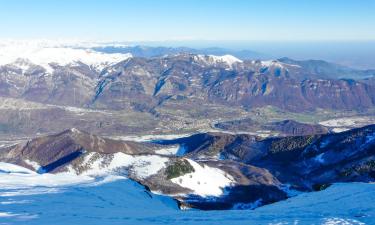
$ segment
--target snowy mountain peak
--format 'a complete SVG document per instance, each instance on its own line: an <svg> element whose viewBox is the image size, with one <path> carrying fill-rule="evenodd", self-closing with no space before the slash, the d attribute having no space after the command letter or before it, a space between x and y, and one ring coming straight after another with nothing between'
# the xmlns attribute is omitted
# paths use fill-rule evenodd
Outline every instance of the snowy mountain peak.
<svg viewBox="0 0 375 225"><path fill-rule="evenodd" d="M221 56L209 55L209 57L210 57L215 61L219 62L223 62L231 66L235 63L242 63L242 60L239 59L231 55L225 55Z"/></svg>
<svg viewBox="0 0 375 225"><path fill-rule="evenodd" d="M90 49L59 46L56 47L48 45L45 46L41 45L30 45L22 44L24 45L10 44L6 45L2 44L0 47L0 65L14 64L21 69L27 69L32 64L38 65L44 67L48 73L52 73L53 69L50 65L51 63L63 66L79 62L87 65L100 72L104 68L122 61L133 56L130 54L122 54L118 53L112 54L98 52Z"/></svg>
<svg viewBox="0 0 375 225"><path fill-rule="evenodd" d="M280 69L287 67L300 67L300 66L292 64L284 63L277 60L267 60L263 61L259 60L254 60L250 62L256 66L265 67L271 67L282 68Z"/></svg>
<svg viewBox="0 0 375 225"><path fill-rule="evenodd" d="M198 55L193 58L197 61L202 62L203 62L209 65L213 65L223 63L231 67L236 63L242 63L242 60L239 59L231 55L215 56L217 55Z"/></svg>

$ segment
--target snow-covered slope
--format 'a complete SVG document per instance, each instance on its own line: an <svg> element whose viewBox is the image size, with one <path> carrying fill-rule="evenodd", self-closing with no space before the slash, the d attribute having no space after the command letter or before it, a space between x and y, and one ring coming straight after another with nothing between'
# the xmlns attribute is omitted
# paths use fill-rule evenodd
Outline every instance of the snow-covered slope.
<svg viewBox="0 0 375 225"><path fill-rule="evenodd" d="M141 224L229 224L233 225L246 224L344 224L375 224L375 207L371 203L375 201L375 189L374 184L354 183L336 184L323 191L298 195L285 201L276 203L253 210L202 211L197 210L183 211L178 210L177 204L171 198L155 195L147 191L140 185L130 180L118 180L114 182L101 184L95 183L83 185L67 186L63 190L44 186L44 192L24 192L21 188L12 190L13 195L6 195L10 191L0 186L0 223L12 225L20 224L37 225L64 225L89 224L93 225L100 224Z"/></svg>
<svg viewBox="0 0 375 225"><path fill-rule="evenodd" d="M243 61L231 55L225 55L221 56L209 55L210 58L214 61L218 62L222 62L227 63L227 64L232 66L235 63L240 63Z"/></svg>
<svg viewBox="0 0 375 225"><path fill-rule="evenodd" d="M0 162L0 188L3 189L14 190L21 189L25 191L28 190L36 190L32 188L39 187L59 187L69 185L74 185L86 183L95 181L93 177L85 176L78 176L72 173L67 173L51 174L47 173L43 174L39 174L26 168L22 167L12 164ZM12 193L8 193L9 196Z"/></svg>
<svg viewBox="0 0 375 225"><path fill-rule="evenodd" d="M217 55L198 55L194 56L194 59L199 62L203 62L209 65L222 64L222 63L227 65L227 66L231 67L236 63L242 63L242 60L239 59L231 55L215 56Z"/></svg>
<svg viewBox="0 0 375 225"><path fill-rule="evenodd" d="M223 189L228 186L232 185L234 183L234 179L223 171L219 169L210 167L206 165L201 165L194 161L189 159L186 160L194 167L194 172L185 174L185 175L172 179L171 181L181 186L189 189L194 190L195 194L202 196L219 196L223 194Z"/></svg>
<svg viewBox="0 0 375 225"><path fill-rule="evenodd" d="M371 116L367 117L368 116L362 116L360 117L344 117L335 119L325 120L318 123L322 125L331 128L332 130L333 131L337 133L349 130L353 128L358 127L364 126L368 124L372 124L375 123L375 118Z"/></svg>
<svg viewBox="0 0 375 225"><path fill-rule="evenodd" d="M112 158L107 160L102 157L98 157L98 153L89 153L85 158L81 166L89 168L82 174L87 175L104 175L108 174L117 169L124 168L124 167L129 168L129 172L133 173L134 177L142 179L146 178L156 173L163 168L168 161L168 158L163 157L155 155L150 155L134 156L126 154L120 152L113 154Z"/></svg>

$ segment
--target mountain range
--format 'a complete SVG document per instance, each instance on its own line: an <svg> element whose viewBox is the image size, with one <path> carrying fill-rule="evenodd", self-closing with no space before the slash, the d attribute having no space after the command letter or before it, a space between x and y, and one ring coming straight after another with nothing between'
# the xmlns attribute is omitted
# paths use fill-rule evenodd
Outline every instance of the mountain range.
<svg viewBox="0 0 375 225"><path fill-rule="evenodd" d="M165 102L176 102L185 106L199 104L214 103L229 107L236 106L247 108L261 107L270 105L293 112L310 111L318 108L338 110L346 110L350 109L365 110L373 107L375 103L374 71L368 70L355 70L322 61L298 61L285 58L267 61L255 60L242 60L230 55L219 56L182 53L147 58L135 57L128 53L124 54L119 53L111 54L87 50L67 48L45 48L31 51L24 54L26 58L16 58L12 61L0 60L7 63L0 66L0 96L23 99L43 103L71 106L107 109L131 109L137 111L153 112L155 108L162 107ZM348 79L353 77L366 79Z"/></svg>
<svg viewBox="0 0 375 225"><path fill-rule="evenodd" d="M39 177L57 177L85 181L100 177L104 181L113 177L128 178L144 186L152 197L156 194L172 197L180 209L193 208L207 210L252 209L284 200L301 193L324 190L334 183L343 182L374 182L375 129L374 124L375 94L375 71L353 69L319 60L298 61L289 58L265 59L250 51L238 52L221 49L160 48L137 46L43 46L0 46L0 71L0 161L6 168L17 169L17 173L0 169L0 173L16 177L23 173Z"/></svg>

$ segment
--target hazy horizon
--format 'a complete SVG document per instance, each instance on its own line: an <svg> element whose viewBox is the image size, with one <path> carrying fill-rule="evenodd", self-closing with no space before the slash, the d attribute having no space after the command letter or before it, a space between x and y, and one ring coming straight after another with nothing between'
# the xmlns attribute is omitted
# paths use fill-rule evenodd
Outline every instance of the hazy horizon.
<svg viewBox="0 0 375 225"><path fill-rule="evenodd" d="M307 1L288 0L284 1L271 0L257 1L245 1L235 0L231 1L217 0L197 1L199 0L181 1L162 0L156 1L145 0L133 1L127 0L121 1L115 0L101 1L75 0L58 1L36 0L32 1L22 0L2 1L0 11L0 39L22 40L35 39L60 40L77 40L119 42L152 46L205 48L216 47L238 50L249 50L259 52L274 58L287 57L298 59L321 59L361 69L375 69L375 13L375 1L364 0L359 3L355 0Z"/></svg>
<svg viewBox="0 0 375 225"><path fill-rule="evenodd" d="M72 39L0 39L1 43L13 42L38 43L47 42L64 44L79 45L84 44L89 45L100 45L104 44L122 46L120 45L138 46L136 45L155 47L186 47L198 49L211 48L220 48L237 51L252 51L265 56L262 58L275 59L286 57L292 58L298 60L307 60L311 59L318 60L323 60L343 65L354 68L363 69L375 69L375 41L240 41L236 40L232 41L196 40L185 40L143 41L111 41Z"/></svg>

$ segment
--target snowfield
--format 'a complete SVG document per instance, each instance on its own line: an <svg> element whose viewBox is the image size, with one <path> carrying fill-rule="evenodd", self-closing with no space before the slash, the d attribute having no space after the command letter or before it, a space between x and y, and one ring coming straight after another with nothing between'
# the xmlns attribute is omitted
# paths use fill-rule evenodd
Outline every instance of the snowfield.
<svg viewBox="0 0 375 225"><path fill-rule="evenodd" d="M195 57L194 55L194 60L197 61L203 62L208 65L214 65L219 63L223 63L230 67L231 67L236 63L242 63L243 61L231 55L215 56L217 55L196 55Z"/></svg>
<svg viewBox="0 0 375 225"><path fill-rule="evenodd" d="M33 187L60 187L69 185L73 185L82 184L94 181L94 178L86 176L78 176L71 173L48 174L48 173L43 174L39 174L31 170L13 164L5 163L0 162L0 189L5 189L14 190L21 189L26 192L30 191L34 193L36 189ZM0 195L4 195L4 193L0 193ZM9 195L12 193L7 193L5 194Z"/></svg>
<svg viewBox="0 0 375 225"><path fill-rule="evenodd" d="M201 211L195 210L182 211L178 209L176 202L170 198L153 194L147 191L140 185L128 179L101 184L68 186L58 191L48 191L55 188L48 187L42 192L34 193L30 192L9 196L3 194L8 191L0 186L0 223L12 225L22 224L33 225L80 225L85 224L96 225L110 224L123 225L176 224L196 225L201 224L228 224L232 225L255 224L267 224L271 225L282 224L298 225L311 224L322 224L326 225L337 224L375 224L375 206L371 203L375 202L375 189L374 184L357 183L335 184L324 191L309 193L304 193L284 201L261 207L254 210Z"/></svg>
<svg viewBox="0 0 375 225"><path fill-rule="evenodd" d="M223 195L223 189L228 186L230 186L234 184L232 177L221 170L216 168L209 167L206 165L202 165L189 159L186 160L194 167L195 172L189 173L179 177L171 179L172 182L177 184L183 187L193 190L195 194L205 197L210 196L218 196Z"/></svg>
<svg viewBox="0 0 375 225"><path fill-rule="evenodd" d="M332 131L336 133L343 132L348 130L352 128L360 127L368 125L373 124L375 123L375 119L374 117L370 117L364 116L366 117L346 117L328 120L319 122L320 125L326 126L332 128Z"/></svg>
<svg viewBox="0 0 375 225"><path fill-rule="evenodd" d="M101 176L109 174L117 169L124 168L129 168L129 171L139 178L146 178L157 173L160 170L165 167L167 162L168 162L168 158L163 157L155 155L134 156L126 154L119 152L121 153L115 153L111 159L101 158L97 158L96 153L90 153L86 156L82 165L89 168L88 170L82 173L82 175L93 176Z"/></svg>
<svg viewBox="0 0 375 225"><path fill-rule="evenodd" d="M231 55L225 55L221 56L209 55L209 57L213 60L211 61L218 62L223 62L230 66L233 66L233 64L238 63L242 63L242 60L239 59Z"/></svg>
<svg viewBox="0 0 375 225"><path fill-rule="evenodd" d="M196 133L185 133L183 134L167 134L163 135L163 134L158 135L154 135L150 134L151 135L133 136L111 136L107 137L116 140L130 141L141 142L146 142L160 140L172 140L180 138L188 137Z"/></svg>
<svg viewBox="0 0 375 225"><path fill-rule="evenodd" d="M168 147L158 150L156 150L155 153L163 155L177 155L180 149L180 146L178 145L174 146Z"/></svg>

